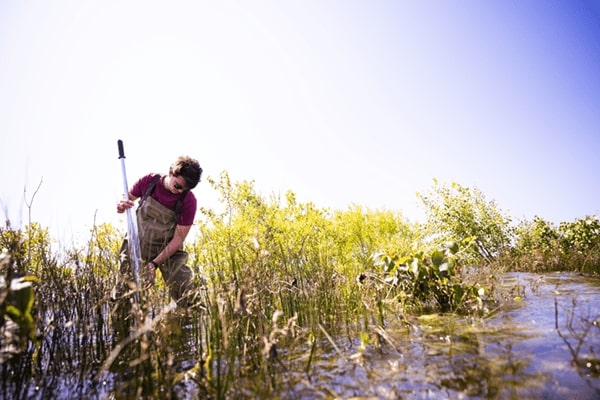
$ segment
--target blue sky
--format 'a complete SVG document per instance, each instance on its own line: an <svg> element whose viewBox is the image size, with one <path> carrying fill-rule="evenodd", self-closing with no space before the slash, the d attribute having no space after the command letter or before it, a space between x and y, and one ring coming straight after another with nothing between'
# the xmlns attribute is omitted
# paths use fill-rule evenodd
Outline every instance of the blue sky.
<svg viewBox="0 0 600 400"><path fill-rule="evenodd" d="M294 191L300 200L342 210L352 203L375 209L399 210L412 221L423 217L415 192L428 192L434 180L478 188L515 220L540 216L555 223L600 213L600 6L598 1L565 0L487 1L113 1L0 1L0 133L2 137L0 188L0 205L15 227L28 222L26 201L42 181L31 210L32 217L61 238L85 231L95 222L125 223L115 212L115 202L123 195L116 141L124 140L129 183L146 172L166 172L170 163L181 153L199 158L207 176L216 177L226 169L234 180L253 180L258 191L266 196ZM216 206L216 194L203 182L195 191L201 205Z"/></svg>

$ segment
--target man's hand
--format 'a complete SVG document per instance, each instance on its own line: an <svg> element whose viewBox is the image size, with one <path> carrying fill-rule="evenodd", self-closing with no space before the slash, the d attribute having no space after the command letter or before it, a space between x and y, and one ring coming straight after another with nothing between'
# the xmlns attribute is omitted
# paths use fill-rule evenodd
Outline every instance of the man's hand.
<svg viewBox="0 0 600 400"><path fill-rule="evenodd" d="M130 200L123 200L117 203L117 211L118 213L122 213L126 211L125 210L129 209L134 206L134 202Z"/></svg>

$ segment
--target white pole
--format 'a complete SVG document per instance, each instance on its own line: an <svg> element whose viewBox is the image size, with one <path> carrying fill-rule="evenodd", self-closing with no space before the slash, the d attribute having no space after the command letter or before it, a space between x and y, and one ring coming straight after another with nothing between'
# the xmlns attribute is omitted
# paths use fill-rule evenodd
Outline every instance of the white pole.
<svg viewBox="0 0 600 400"><path fill-rule="evenodd" d="M140 289L140 266L141 252L138 235L137 222L130 208L126 210L128 226L128 235L129 257L131 265L132 266L135 279L136 287ZM121 162L125 199L129 200L129 193L125 163L125 155L122 140L118 140L119 157Z"/></svg>

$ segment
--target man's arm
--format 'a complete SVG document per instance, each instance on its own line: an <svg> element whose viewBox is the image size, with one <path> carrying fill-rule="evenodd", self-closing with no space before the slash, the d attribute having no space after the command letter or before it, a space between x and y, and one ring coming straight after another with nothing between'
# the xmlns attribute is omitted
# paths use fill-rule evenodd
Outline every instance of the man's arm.
<svg viewBox="0 0 600 400"><path fill-rule="evenodd" d="M174 236L165 247L154 259L157 264L161 264L167 261L177 250L181 248L192 226L177 225L176 227Z"/></svg>

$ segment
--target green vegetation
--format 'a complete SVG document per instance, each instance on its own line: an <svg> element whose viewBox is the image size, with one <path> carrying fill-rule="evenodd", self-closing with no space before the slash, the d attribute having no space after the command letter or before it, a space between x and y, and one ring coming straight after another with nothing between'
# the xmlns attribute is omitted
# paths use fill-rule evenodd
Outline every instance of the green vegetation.
<svg viewBox="0 0 600 400"><path fill-rule="evenodd" d="M573 271L600 274L600 221L597 216L587 216L571 222L561 222L557 227L537 216L531 221L522 222L517 228L516 244L509 254L515 261L515 269L519 270L540 272L547 271Z"/></svg>
<svg viewBox="0 0 600 400"><path fill-rule="evenodd" d="M510 218L503 213L493 201L486 201L485 196L477 189L470 189L453 182L449 188L434 181L435 185L428 195L417 194L424 205L428 218L427 227L430 232L443 238L457 241L464 240L470 240L473 244L469 255L470 261L476 264L488 263L503 255L509 248L513 235Z"/></svg>
<svg viewBox="0 0 600 400"><path fill-rule="evenodd" d="M0 373L3 381L0 393L25 397L43 374L60 375L63 380L102 382L110 388L92 384L97 393L84 392L91 389L78 387L83 398L109 392L116 396L163 397L168 389L174 398L178 389L192 387L199 397L265 397L279 388L287 362L302 362L306 375L310 377L312 357L324 341L332 342L330 332L343 333L351 343L358 342L358 351L369 345L384 346L387 326L401 326L414 316L441 312L484 318L501 300L494 283L503 270L600 272L600 221L594 216L555 226L539 218L515 226L493 201L487 201L480 191L455 184L447 186L436 183L429 194L419 194L427 213L427 222L420 224L409 222L398 212L351 207L343 211L320 209L311 203L299 203L293 193L267 199L255 192L252 182L232 183L225 172L216 180L208 179L211 186L220 193L222 209L200 209L198 237L186 245L202 291L203 312L165 316L166 295L162 287L145 292L150 315L134 331L122 333L119 321L111 317L110 293L117 276L119 247L124 233L108 224L95 227L86 246L55 255L46 229L31 223L23 230L0 228L0 276ZM196 364L173 370L180 345L197 350ZM185 344L172 339L184 334L182 326L189 326ZM129 379L107 378L126 373Z"/></svg>

